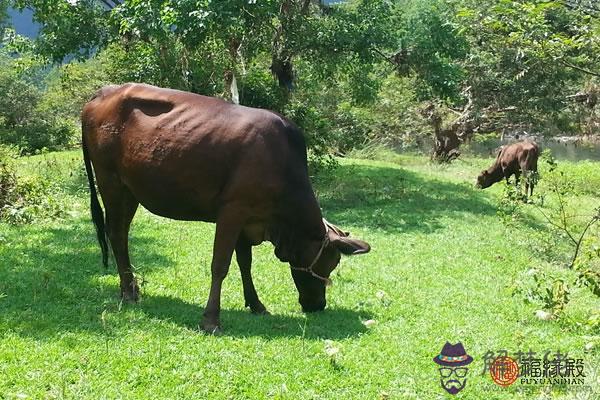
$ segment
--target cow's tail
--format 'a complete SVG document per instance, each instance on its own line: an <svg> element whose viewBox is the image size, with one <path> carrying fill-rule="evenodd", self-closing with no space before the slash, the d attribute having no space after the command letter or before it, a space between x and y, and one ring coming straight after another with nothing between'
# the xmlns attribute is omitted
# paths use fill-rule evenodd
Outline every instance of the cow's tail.
<svg viewBox="0 0 600 400"><path fill-rule="evenodd" d="M85 139L85 125L83 128L82 143L83 155L90 191L90 205L92 220L94 224L102 254L102 263L106 269L108 266L108 244L106 238L104 213L99 202L94 180L94 175Z"/></svg>

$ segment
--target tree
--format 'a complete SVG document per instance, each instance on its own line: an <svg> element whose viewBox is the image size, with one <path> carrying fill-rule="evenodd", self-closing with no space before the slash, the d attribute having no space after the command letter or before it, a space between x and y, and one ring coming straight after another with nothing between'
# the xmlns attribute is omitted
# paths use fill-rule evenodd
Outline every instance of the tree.
<svg viewBox="0 0 600 400"><path fill-rule="evenodd" d="M266 53L271 55L271 70L282 88L291 89L294 81L293 58L299 55L316 58L328 68L337 65L347 56L355 62L354 56L363 61L372 61L372 47L387 40L392 6L390 2L357 1L344 6L330 7L311 0L272 0L258 1L236 0L224 2L210 1L139 0L117 1L85 0L74 1L60 0L14 0L14 5L19 8L30 7L34 12L35 19L42 24L37 50L54 61L61 61L71 54L84 58L112 44L120 44L128 51L139 52L159 63L158 69L170 78L160 77L161 82L176 83L175 87L193 88L195 79L188 66L202 59L217 59L223 75L236 74L238 68L243 74L247 64L257 56Z"/></svg>
<svg viewBox="0 0 600 400"><path fill-rule="evenodd" d="M580 8L568 6L564 1L465 1L457 14L461 19L470 44L469 56L465 63L465 70L470 72L465 84L471 87L480 123L487 130L495 130L502 127L541 130L545 127L560 128L566 95L582 80L583 70L590 72L598 62L598 25L594 18L584 13Z"/></svg>
<svg viewBox="0 0 600 400"><path fill-rule="evenodd" d="M45 112L40 107L44 100L47 71L43 63L34 54L27 52L15 53L14 49L9 42L0 48L0 93L4 94L0 98L0 143L16 145L26 152L30 152L44 148L59 148L69 143L73 136L73 126L69 121L62 119L54 109L49 113ZM17 45L22 48L26 47L27 40L23 38L15 39ZM63 101L59 99L58 104Z"/></svg>
<svg viewBox="0 0 600 400"><path fill-rule="evenodd" d="M9 0L0 0L0 29L3 28L4 24L6 24L8 17L8 10Z"/></svg>

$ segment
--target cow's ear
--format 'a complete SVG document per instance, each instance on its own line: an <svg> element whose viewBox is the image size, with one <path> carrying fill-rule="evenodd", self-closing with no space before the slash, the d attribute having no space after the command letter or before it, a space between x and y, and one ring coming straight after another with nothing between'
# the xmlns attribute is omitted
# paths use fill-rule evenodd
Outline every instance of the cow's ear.
<svg viewBox="0 0 600 400"><path fill-rule="evenodd" d="M488 171L487 170L483 170L481 174L485 176L489 175L488 174Z"/></svg>
<svg viewBox="0 0 600 400"><path fill-rule="evenodd" d="M332 245L338 248L340 252L346 255L353 255L364 254L369 252L371 248L367 242L357 239L346 237L338 236L331 241Z"/></svg>
<svg viewBox="0 0 600 400"><path fill-rule="evenodd" d="M329 222L324 218L323 217L323 221L330 231L332 231L338 235L342 237L348 237L350 234L350 232L346 232L344 231L340 228L333 224Z"/></svg>

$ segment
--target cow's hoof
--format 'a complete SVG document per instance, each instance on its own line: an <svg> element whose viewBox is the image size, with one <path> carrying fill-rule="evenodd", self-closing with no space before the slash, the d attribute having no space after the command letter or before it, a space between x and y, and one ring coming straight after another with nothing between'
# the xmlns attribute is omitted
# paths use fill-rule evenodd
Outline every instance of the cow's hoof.
<svg viewBox="0 0 600 400"><path fill-rule="evenodd" d="M262 303L258 302L259 303L250 306L251 313L257 315L270 315L270 313Z"/></svg>
<svg viewBox="0 0 600 400"><path fill-rule="evenodd" d="M129 290L121 290L121 297L124 302L133 303L134 303L138 302L139 298L139 289L136 285L134 288L130 288Z"/></svg>
<svg viewBox="0 0 600 400"><path fill-rule="evenodd" d="M251 313L255 315L271 315L271 313L265 308L261 309L263 310L252 310L251 308Z"/></svg>
<svg viewBox="0 0 600 400"><path fill-rule="evenodd" d="M218 335L222 334L222 330L219 324L220 323L216 323L205 321L204 321L200 324L199 328L206 333L213 335Z"/></svg>
<svg viewBox="0 0 600 400"><path fill-rule="evenodd" d="M121 281L120 287L121 291L121 295L122 301L130 303L136 303L139 299L139 293L140 291L138 286L137 281L134 276L134 278L130 280L125 282Z"/></svg>

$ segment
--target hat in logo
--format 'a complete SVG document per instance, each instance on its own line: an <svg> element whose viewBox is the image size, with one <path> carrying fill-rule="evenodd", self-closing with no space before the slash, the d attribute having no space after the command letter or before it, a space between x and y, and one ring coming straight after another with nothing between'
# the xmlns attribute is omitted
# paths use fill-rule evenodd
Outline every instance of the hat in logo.
<svg viewBox="0 0 600 400"><path fill-rule="evenodd" d="M471 356L467 354L461 342L459 342L453 345L448 342L446 342L442 349L440 354L432 359L433 361L439 365L449 367L455 367L462 366L470 364L474 360Z"/></svg>

